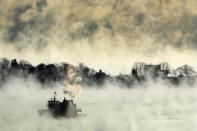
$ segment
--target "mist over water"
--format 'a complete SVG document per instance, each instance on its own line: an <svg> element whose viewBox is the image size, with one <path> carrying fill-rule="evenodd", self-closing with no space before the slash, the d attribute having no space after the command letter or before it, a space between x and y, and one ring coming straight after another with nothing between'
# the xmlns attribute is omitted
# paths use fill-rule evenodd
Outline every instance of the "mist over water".
<svg viewBox="0 0 197 131"><path fill-rule="evenodd" d="M20 131L54 131L68 130L75 131L79 130L98 131L105 131L114 130L119 131L123 130L134 131L167 131L165 130L174 131L180 131L196 130L197 114L197 97L196 95L197 89L189 87L169 88L158 83L156 84L147 84L146 88L141 87L129 89L122 88L112 85L106 85L103 89L93 88L84 88L80 96L74 100L78 107L82 108L82 112L88 116L75 119L55 119L49 115L40 116L38 113L38 109L45 109L47 100L53 96L53 92L57 90L58 96L58 100L63 100L63 94L59 91L59 87L43 89L36 81L29 79L25 81L22 79L11 79L0 91L0 126L2 131L11 131L15 130Z"/></svg>

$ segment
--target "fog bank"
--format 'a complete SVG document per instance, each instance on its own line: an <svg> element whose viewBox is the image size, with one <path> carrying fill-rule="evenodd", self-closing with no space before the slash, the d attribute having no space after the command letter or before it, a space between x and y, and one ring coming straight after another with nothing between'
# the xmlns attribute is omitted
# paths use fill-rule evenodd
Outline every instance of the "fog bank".
<svg viewBox="0 0 197 131"><path fill-rule="evenodd" d="M65 130L78 131L76 130L103 131L113 130L118 131L122 130L139 131L143 130L158 131L166 131L164 130L174 131L183 130L181 131L196 130L197 114L196 107L197 109L197 97L196 95L197 89L188 87L172 88L165 87L160 84L147 84L147 88L142 88L124 89L106 84L106 87L101 89L91 88L83 88L82 94L74 100L79 108L82 108L83 113L88 115L85 117L74 119L54 119L49 115L39 116L38 110L46 108L46 103L49 98L53 96L54 91L58 91L58 99L62 100L63 98L58 86L50 89L42 89L36 81L29 79L25 81L21 79L11 79L0 91L0 116L1 114L0 123L1 131L11 131L15 130L20 131L51 131L55 130L58 131Z"/></svg>

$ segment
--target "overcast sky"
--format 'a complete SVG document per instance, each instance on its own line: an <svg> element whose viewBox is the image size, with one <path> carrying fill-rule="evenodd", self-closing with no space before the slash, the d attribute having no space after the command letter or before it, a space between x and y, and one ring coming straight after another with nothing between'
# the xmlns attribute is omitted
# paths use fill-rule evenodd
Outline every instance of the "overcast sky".
<svg viewBox="0 0 197 131"><path fill-rule="evenodd" d="M75 65L82 62L89 66L97 69L101 68L110 73L128 72L132 64L137 61L144 61L148 63L157 63L165 61L169 62L173 66L179 66L186 63L191 65L197 67L194 61L197 56L196 50L197 48L197 0L82 0L60 0L56 1L52 0L7 0L5 1L0 1L0 57L4 57L22 59L29 61L34 64L42 62L48 63L53 62L60 62L65 61Z"/></svg>

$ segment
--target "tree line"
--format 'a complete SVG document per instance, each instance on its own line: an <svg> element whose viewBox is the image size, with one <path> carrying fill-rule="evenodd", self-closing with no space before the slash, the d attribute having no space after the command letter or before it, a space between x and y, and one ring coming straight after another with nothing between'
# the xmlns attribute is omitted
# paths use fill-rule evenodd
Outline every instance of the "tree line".
<svg viewBox="0 0 197 131"><path fill-rule="evenodd" d="M74 82L75 82L81 85L89 87L94 86L101 87L107 82L111 83L116 84L122 87L131 88L137 85L144 85L148 81L157 82L162 80L164 84L168 85L179 86L184 83L191 86L195 85L196 81L196 73L193 67L186 65L181 66L176 69L170 69L169 65L166 61L156 65L148 64L141 62L137 62L131 67L131 71L127 74L121 74L114 76L106 73L101 70L97 71L93 69L88 67L81 62L78 66L74 66L68 63L51 64L47 64L41 63L35 66L31 65L28 61L21 60L17 61L16 59L10 60L5 58L1 58L0 61L0 87L4 85L5 83L9 81L10 77L20 77L26 79L32 77L35 79L45 87L50 87L57 83L61 83L65 80L68 80L68 70L71 66L74 70L75 78Z"/></svg>

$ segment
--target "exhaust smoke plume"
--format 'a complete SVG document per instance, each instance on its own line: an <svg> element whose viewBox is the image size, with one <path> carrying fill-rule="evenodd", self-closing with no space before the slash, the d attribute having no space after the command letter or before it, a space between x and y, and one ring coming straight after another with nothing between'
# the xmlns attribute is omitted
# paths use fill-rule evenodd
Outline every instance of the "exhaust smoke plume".
<svg viewBox="0 0 197 131"><path fill-rule="evenodd" d="M68 95L72 98L74 98L79 95L80 95L81 91L81 89L80 85L76 83L76 79L74 71L74 67L70 66L69 65L67 70L66 77L67 75L67 80L64 81L64 83L65 87L62 88L63 92L65 95L65 96Z"/></svg>

